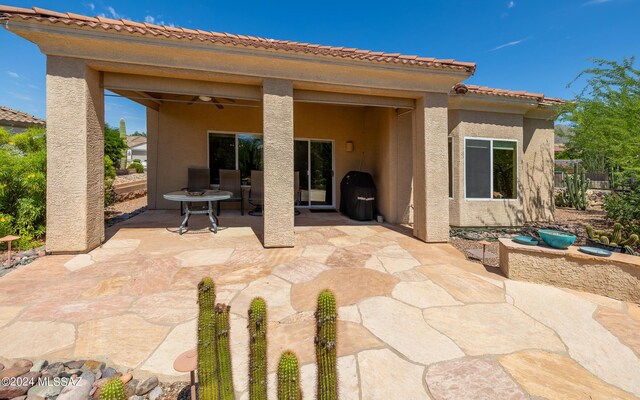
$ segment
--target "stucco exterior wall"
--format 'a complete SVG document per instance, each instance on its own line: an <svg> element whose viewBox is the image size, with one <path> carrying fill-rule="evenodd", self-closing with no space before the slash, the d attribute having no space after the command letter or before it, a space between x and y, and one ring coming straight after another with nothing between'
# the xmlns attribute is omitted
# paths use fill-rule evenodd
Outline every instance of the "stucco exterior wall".
<svg viewBox="0 0 640 400"><path fill-rule="evenodd" d="M162 200L162 194L185 187L187 180L187 168L192 167L208 167L207 131L262 134L262 109L258 107L239 107L227 106L222 110L209 105L177 103L163 103L158 112L147 108L148 150L148 203L150 209L178 209L178 203ZM334 148L336 192L336 208L339 204L340 194L339 182L348 171L360 169L362 160L362 170L372 173L378 183L378 175L375 169L382 170L388 169L376 167L383 164L378 155L380 132L374 115L384 108L380 108L294 102L294 136L298 138L334 140ZM346 141L354 142L354 151L346 152ZM381 191L379 195L384 198L392 197L393 192Z"/></svg>
<svg viewBox="0 0 640 400"><path fill-rule="evenodd" d="M449 199L450 221L451 226L515 226L520 225L526 221L523 199L530 197L529 191L531 187L524 187L522 181L523 174L532 175L532 179L539 178L535 172L525 171L523 147L523 135L524 119L522 115L464 110L449 110L449 134L453 139L453 157L454 161L453 182L453 199ZM464 144L465 137L471 138L476 137L485 138L517 140L518 154L518 198L511 200L494 199L488 200L465 199L465 183Z"/></svg>
<svg viewBox="0 0 640 400"><path fill-rule="evenodd" d="M529 221L550 221L554 219L554 186L553 182L554 164L554 121L547 119L539 119L525 118L523 136L523 172L521 176L523 191L523 202L525 218Z"/></svg>

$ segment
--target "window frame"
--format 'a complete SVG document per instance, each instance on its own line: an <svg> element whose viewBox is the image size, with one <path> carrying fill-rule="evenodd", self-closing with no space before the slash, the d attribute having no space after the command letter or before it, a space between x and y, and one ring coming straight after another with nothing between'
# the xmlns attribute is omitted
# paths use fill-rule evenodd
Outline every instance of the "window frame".
<svg viewBox="0 0 640 400"><path fill-rule="evenodd" d="M464 201L491 201L495 202L516 201L520 201L520 194L518 188L517 182L519 182L520 168L519 146L519 142L517 139L497 138L466 136L464 138L463 158L464 178ZM490 165L491 169L490 174L490 192L493 193L494 185L494 156L493 158L494 147L493 142L496 141L515 142L516 168L516 197L511 199L496 199L492 197L486 198L471 198L467 197L467 177L466 164L467 160L466 158L467 140L473 140L490 141Z"/></svg>
<svg viewBox="0 0 640 400"><path fill-rule="evenodd" d="M235 145L235 164L234 169L239 170L239 135L247 135L260 136L264 142L264 137L263 133L244 132L234 131L211 130L207 130L206 140L207 158L207 168L211 170L210 161L210 155L209 148L210 144L209 142L210 134L228 135L234 137ZM220 185L218 184L212 183L211 185Z"/></svg>

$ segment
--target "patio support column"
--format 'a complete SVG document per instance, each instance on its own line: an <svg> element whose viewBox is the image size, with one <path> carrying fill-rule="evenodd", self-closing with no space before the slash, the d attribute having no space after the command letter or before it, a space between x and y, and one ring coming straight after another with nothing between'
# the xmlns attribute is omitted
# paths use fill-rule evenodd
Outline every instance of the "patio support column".
<svg viewBox="0 0 640 400"><path fill-rule="evenodd" d="M413 139L413 147L414 155L413 160L414 222L413 235L426 242L447 242L449 237L448 166L447 138L448 134L448 95L443 93L425 93L423 97L416 100L415 119Z"/></svg>
<svg viewBox="0 0 640 400"><path fill-rule="evenodd" d="M293 247L295 243L294 234L294 166L293 151L294 143L293 120L293 85L291 81L271 79L266 79L263 83L263 133L264 181L264 199L263 214L264 232L263 243L265 247Z"/></svg>
<svg viewBox="0 0 640 400"><path fill-rule="evenodd" d="M47 251L58 253L86 252L100 245L104 238L104 102L100 73L89 68L84 60L64 57L47 56L46 98L47 136L47 186L46 247Z"/></svg>

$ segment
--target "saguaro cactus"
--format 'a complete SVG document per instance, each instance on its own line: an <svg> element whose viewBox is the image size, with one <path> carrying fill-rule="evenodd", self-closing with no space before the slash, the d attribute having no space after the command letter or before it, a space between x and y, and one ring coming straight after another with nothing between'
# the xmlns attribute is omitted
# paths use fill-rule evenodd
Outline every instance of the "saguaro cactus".
<svg viewBox="0 0 640 400"><path fill-rule="evenodd" d="M198 303L199 307L198 328L197 334L198 370L199 391L198 396L199 400L219 400L218 371L215 320L214 310L215 298L215 287L213 281L210 277L204 277L198 286Z"/></svg>
<svg viewBox="0 0 640 400"><path fill-rule="evenodd" d="M324 290L318 295L317 304L317 310L315 314L316 320L316 332L315 341L317 372L317 400L336 400L338 396L336 355L336 326L337 318L335 297L332 291L328 290Z"/></svg>
<svg viewBox="0 0 640 400"><path fill-rule="evenodd" d="M105 384L100 391L99 400L127 400L127 398L124 384L122 380L118 378L114 378Z"/></svg>
<svg viewBox="0 0 640 400"><path fill-rule="evenodd" d="M232 369L230 343L229 337L230 331L229 315L230 307L224 304L217 304L215 310L216 345L217 349L218 371L220 382L219 380L220 400L234 400L234 389L232 375Z"/></svg>
<svg viewBox="0 0 640 400"><path fill-rule="evenodd" d="M248 311L249 347L249 394L250 400L267 400L267 359L266 326L267 320L266 303L264 299L258 297L253 299Z"/></svg>
<svg viewBox="0 0 640 400"><path fill-rule="evenodd" d="M296 355L290 351L285 351L282 355L279 361L277 375L278 385L277 390L278 400L301 400L300 379L298 361Z"/></svg>

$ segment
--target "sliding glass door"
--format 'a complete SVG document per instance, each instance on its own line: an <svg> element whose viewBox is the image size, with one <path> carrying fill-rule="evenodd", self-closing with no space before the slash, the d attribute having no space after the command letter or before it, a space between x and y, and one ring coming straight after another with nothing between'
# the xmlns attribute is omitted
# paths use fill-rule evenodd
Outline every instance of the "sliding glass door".
<svg viewBox="0 0 640 400"><path fill-rule="evenodd" d="M304 207L321 208L332 208L335 206L334 197L335 192L333 145L333 141L327 141L304 139L296 139L294 149L294 170L300 174L300 194L299 205Z"/></svg>

